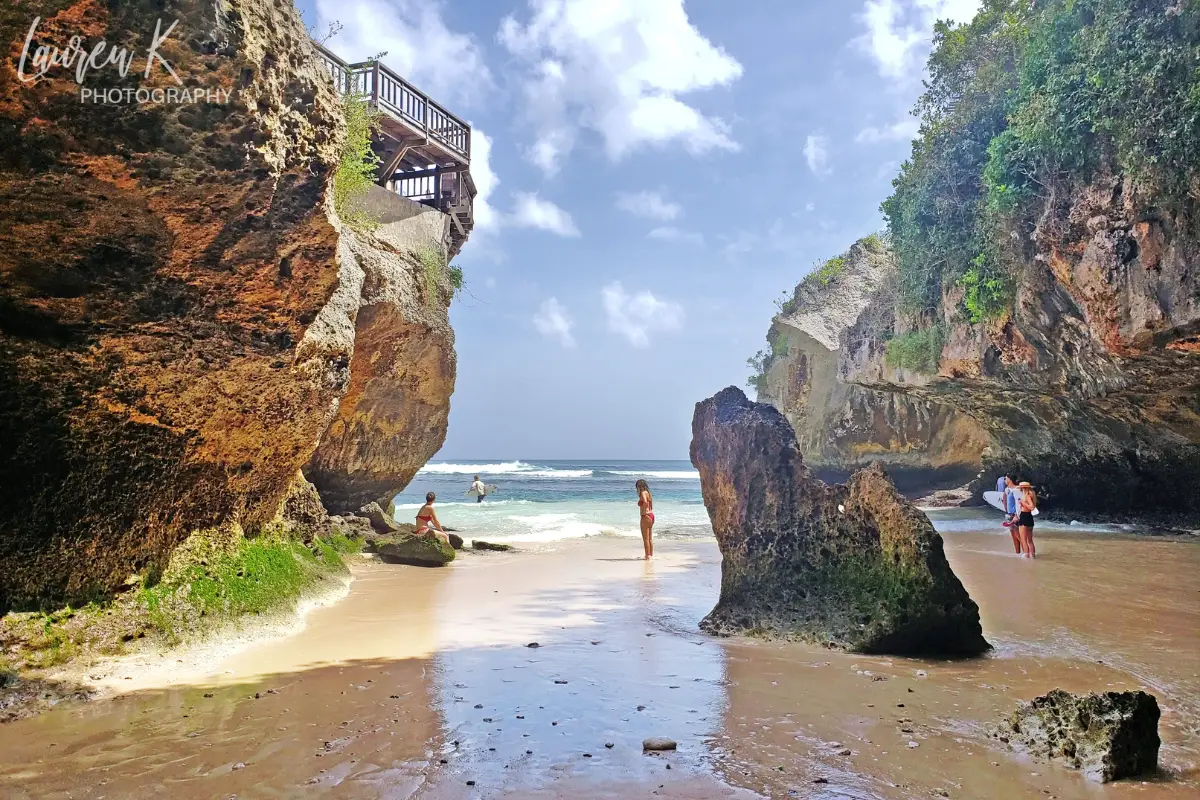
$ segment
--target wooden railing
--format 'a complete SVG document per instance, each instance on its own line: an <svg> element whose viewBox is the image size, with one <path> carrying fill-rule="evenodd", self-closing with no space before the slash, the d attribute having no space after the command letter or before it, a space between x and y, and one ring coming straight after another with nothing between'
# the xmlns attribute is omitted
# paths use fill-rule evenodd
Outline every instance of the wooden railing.
<svg viewBox="0 0 1200 800"><path fill-rule="evenodd" d="M437 208L447 213L470 216L472 211L472 189L466 184L459 168L434 168L416 171L397 172L384 184L388 189L408 198Z"/></svg>
<svg viewBox="0 0 1200 800"><path fill-rule="evenodd" d="M470 156L470 127L387 67L376 61L348 63L321 45L314 42L315 47L331 76L338 91L345 95L356 95L366 98L374 105L418 130L429 140L437 142L469 164Z"/></svg>

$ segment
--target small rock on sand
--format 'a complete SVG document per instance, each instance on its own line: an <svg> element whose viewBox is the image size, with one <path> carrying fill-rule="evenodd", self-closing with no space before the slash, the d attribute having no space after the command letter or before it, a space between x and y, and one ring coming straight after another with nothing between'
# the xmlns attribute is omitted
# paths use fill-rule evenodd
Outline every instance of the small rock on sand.
<svg viewBox="0 0 1200 800"><path fill-rule="evenodd" d="M559 684L561 685L566 684L569 682L566 680L557 680L557 678L554 682L555 684Z"/></svg>
<svg viewBox="0 0 1200 800"><path fill-rule="evenodd" d="M615 745L611 742L607 742L604 746L609 749L612 749Z"/></svg>
<svg viewBox="0 0 1200 800"><path fill-rule="evenodd" d="M515 549L512 545L493 543L480 540L472 540L472 546L473 550L502 552L511 551Z"/></svg>
<svg viewBox="0 0 1200 800"><path fill-rule="evenodd" d="M537 642L531 642L526 645L527 648L539 648L541 645Z"/></svg>
<svg viewBox="0 0 1200 800"><path fill-rule="evenodd" d="M675 750L678 744L673 740L662 737L651 737L643 740L643 749L646 751L664 751Z"/></svg>
<svg viewBox="0 0 1200 800"><path fill-rule="evenodd" d="M243 762L236 762L232 767L233 770L240 770L245 768L246 764Z"/></svg>

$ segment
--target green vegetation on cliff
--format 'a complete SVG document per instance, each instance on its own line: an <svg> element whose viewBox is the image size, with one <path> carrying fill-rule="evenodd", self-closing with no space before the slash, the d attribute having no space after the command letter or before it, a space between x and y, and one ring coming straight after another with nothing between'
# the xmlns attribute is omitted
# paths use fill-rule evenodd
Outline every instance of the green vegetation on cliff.
<svg viewBox="0 0 1200 800"><path fill-rule="evenodd" d="M462 268L456 265L448 264L442 252L431 246L418 251L416 255L421 264L422 293L428 306L435 307L442 297L441 287L445 284L449 284L453 297L457 298L464 285L464 274Z"/></svg>
<svg viewBox="0 0 1200 800"><path fill-rule="evenodd" d="M942 325L934 325L928 328L912 331L899 335L887 341L885 356L886 363L891 367L908 370L923 374L935 374L938 369L945 340L944 331Z"/></svg>
<svg viewBox="0 0 1200 800"><path fill-rule="evenodd" d="M369 230L379 224L360 203L375 180L375 173L381 161L371 148L372 136L379 126L381 113L371 105L367 99L359 96L348 96L343 98L343 108L346 125L346 137L335 175L333 189L334 207L342 221L356 229Z"/></svg>
<svg viewBox="0 0 1200 800"><path fill-rule="evenodd" d="M767 350L760 350L747 360L747 365L753 371L747 381L747 385L760 392L764 389L768 371L775 360L788 355L788 345L785 333L772 327L768 334L767 340L769 345Z"/></svg>
<svg viewBox="0 0 1200 800"><path fill-rule="evenodd" d="M1028 241L1039 213L1052 199L1102 174L1124 175L1146 189L1168 211L1197 201L1200 166L1200 5L1160 0L987 0L969 25L937 23L926 91L913 111L921 119L921 133L883 205L900 267L900 309L914 315L939 308L945 290L956 285L964 291L960 312L973 323L1005 314L1011 307L1018 264L1028 259Z"/></svg>

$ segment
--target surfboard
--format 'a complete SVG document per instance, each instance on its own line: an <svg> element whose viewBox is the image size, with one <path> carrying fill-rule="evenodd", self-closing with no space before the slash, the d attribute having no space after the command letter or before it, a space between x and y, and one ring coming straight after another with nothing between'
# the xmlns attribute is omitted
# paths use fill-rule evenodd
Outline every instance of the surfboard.
<svg viewBox="0 0 1200 800"><path fill-rule="evenodd" d="M1005 505L1004 493L996 491L987 491L983 493L983 499L990 505L998 510L1007 513ZM1034 509L1032 513L1036 517L1039 513L1039 509Z"/></svg>
<svg viewBox="0 0 1200 800"><path fill-rule="evenodd" d="M482 496L487 496L497 491L499 486L492 484L486 484L483 491ZM466 496L471 497L479 496L479 492L473 488L466 491Z"/></svg>

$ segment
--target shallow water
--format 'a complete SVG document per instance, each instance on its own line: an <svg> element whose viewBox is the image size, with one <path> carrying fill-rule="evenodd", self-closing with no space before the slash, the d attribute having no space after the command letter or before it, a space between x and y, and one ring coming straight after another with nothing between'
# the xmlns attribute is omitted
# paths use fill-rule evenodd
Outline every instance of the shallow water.
<svg viewBox="0 0 1200 800"><path fill-rule="evenodd" d="M332 797L691 797L769 796L927 798L937 789L959 798L1184 798L1200 793L1200 546L1119 535L1048 531L1038 536L1039 560L1015 558L1005 533L952 531L944 535L951 564L983 611L985 634L997 649L985 658L953 662L854 656L802 645L710 639L695 627L716 598L720 558L713 541L662 541L653 563L636 558L637 543L610 537L542 544L540 553L466 555L447 570L424 570L364 563L346 601L312 613L305 631L214 663L207 677L180 676L178 687L149 688L0 727L0 795L18 797L291 797L301 792ZM1074 691L1146 688L1160 699L1163 773L1152 780L1093 786L1071 771L1017 757L986 737L983 729L1026 699L1056 687ZM680 751L666 756L643 756L640 741L651 734L675 738Z"/></svg>

